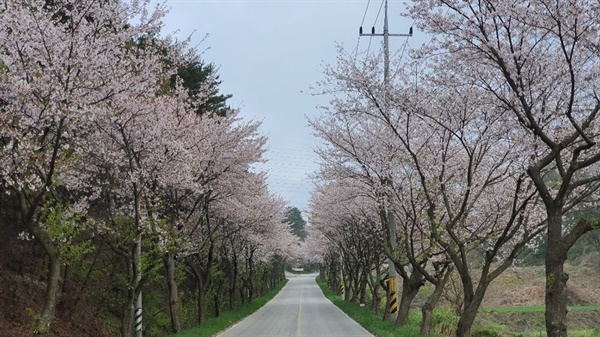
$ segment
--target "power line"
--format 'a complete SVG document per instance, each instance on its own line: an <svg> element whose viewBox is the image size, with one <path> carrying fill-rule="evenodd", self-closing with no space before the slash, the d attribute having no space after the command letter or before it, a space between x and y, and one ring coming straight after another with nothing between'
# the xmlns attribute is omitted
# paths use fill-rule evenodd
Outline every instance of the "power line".
<svg viewBox="0 0 600 337"><path fill-rule="evenodd" d="M360 26L362 27L364 23L367 13L370 4L370 0L369 0L366 6L362 20ZM358 53L359 43L360 45L360 40L361 36L359 34L357 41L357 45L355 49L355 56L354 58L356 59Z"/></svg>
<svg viewBox="0 0 600 337"><path fill-rule="evenodd" d="M377 22L382 10L385 0L382 0L378 13L375 19L374 23L372 27L372 33L370 36L369 42L366 54L365 58L366 57L368 57L368 53L369 53L372 40L375 29L374 27L376 26ZM361 34L358 35L362 35L362 31L361 30Z"/></svg>

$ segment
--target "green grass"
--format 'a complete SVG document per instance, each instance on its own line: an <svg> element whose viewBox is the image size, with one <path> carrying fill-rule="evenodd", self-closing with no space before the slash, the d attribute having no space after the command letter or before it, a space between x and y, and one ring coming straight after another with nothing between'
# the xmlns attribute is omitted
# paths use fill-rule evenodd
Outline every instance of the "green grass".
<svg viewBox="0 0 600 337"><path fill-rule="evenodd" d="M250 303L245 304L233 310L222 313L219 317L209 318L204 324L177 334L168 335L168 337L210 337L226 329L257 311L270 300L284 287L288 280L286 279L267 294L254 300Z"/></svg>
<svg viewBox="0 0 600 337"><path fill-rule="evenodd" d="M320 287L324 294L329 300L376 337L423 337L420 334L420 316L419 312L411 312L410 317L410 322L406 325L399 326L391 322L383 321L381 316L366 308L362 308L357 304L342 300L339 295L335 294L329 289L325 283L318 281Z"/></svg>
<svg viewBox="0 0 600 337"><path fill-rule="evenodd" d="M517 306L515 307L506 307L490 308L480 309L479 312L484 313L498 312L499 313L513 313L536 312L545 312L545 306ZM600 306L569 306L567 311L591 311L600 310Z"/></svg>
<svg viewBox="0 0 600 337"><path fill-rule="evenodd" d="M592 329L588 330L568 330L568 337L600 337L600 329ZM530 332L514 334L514 336L519 337L547 337L546 331L532 331Z"/></svg>

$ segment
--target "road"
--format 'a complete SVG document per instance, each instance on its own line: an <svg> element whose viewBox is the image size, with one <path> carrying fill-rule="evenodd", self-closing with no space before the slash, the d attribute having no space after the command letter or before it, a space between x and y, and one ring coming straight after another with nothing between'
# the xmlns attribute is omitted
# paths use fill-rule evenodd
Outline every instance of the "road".
<svg viewBox="0 0 600 337"><path fill-rule="evenodd" d="M264 337L268 336L279 337L368 337L374 337L324 297L315 280L316 274L307 275L290 275L288 284L269 302L253 314L218 336L223 337Z"/></svg>

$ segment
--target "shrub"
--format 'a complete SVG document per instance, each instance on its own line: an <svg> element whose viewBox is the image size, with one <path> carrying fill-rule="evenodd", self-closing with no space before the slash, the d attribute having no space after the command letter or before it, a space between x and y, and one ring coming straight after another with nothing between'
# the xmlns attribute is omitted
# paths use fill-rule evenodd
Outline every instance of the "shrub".
<svg viewBox="0 0 600 337"><path fill-rule="evenodd" d="M455 332L458 322L459 317L450 311L448 310L437 310L433 312L431 320L432 322L432 328L435 333L446 336L454 336Z"/></svg>

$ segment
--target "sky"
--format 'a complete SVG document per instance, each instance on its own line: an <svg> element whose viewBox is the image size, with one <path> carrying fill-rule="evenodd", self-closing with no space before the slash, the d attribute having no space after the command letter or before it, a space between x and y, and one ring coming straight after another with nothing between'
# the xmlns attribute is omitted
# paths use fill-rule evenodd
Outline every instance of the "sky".
<svg viewBox="0 0 600 337"><path fill-rule="evenodd" d="M245 119L262 121L261 132L268 136L266 164L258 167L268 172L269 189L289 202L290 206L297 207L306 215L313 185L310 175L318 169L319 157L312 151L320 144L308 126L307 117L315 117L320 113L318 107L327 104L329 97L311 95L317 82L323 79L322 69L325 64L335 65L337 54L336 43L353 52L357 48L365 55L376 52L381 47L382 37L358 37L358 30L362 23L367 33L373 25L378 33L383 31L383 0L166 0L165 4L170 10L164 19L164 33L171 33L180 38L191 36L191 44L201 50L203 61L216 64L221 82L220 93L233 95L228 105L240 109ZM404 0L389 0L388 10L390 33L407 33L413 22L399 14L405 11ZM390 49L392 54L407 42L407 37L390 38Z"/></svg>

